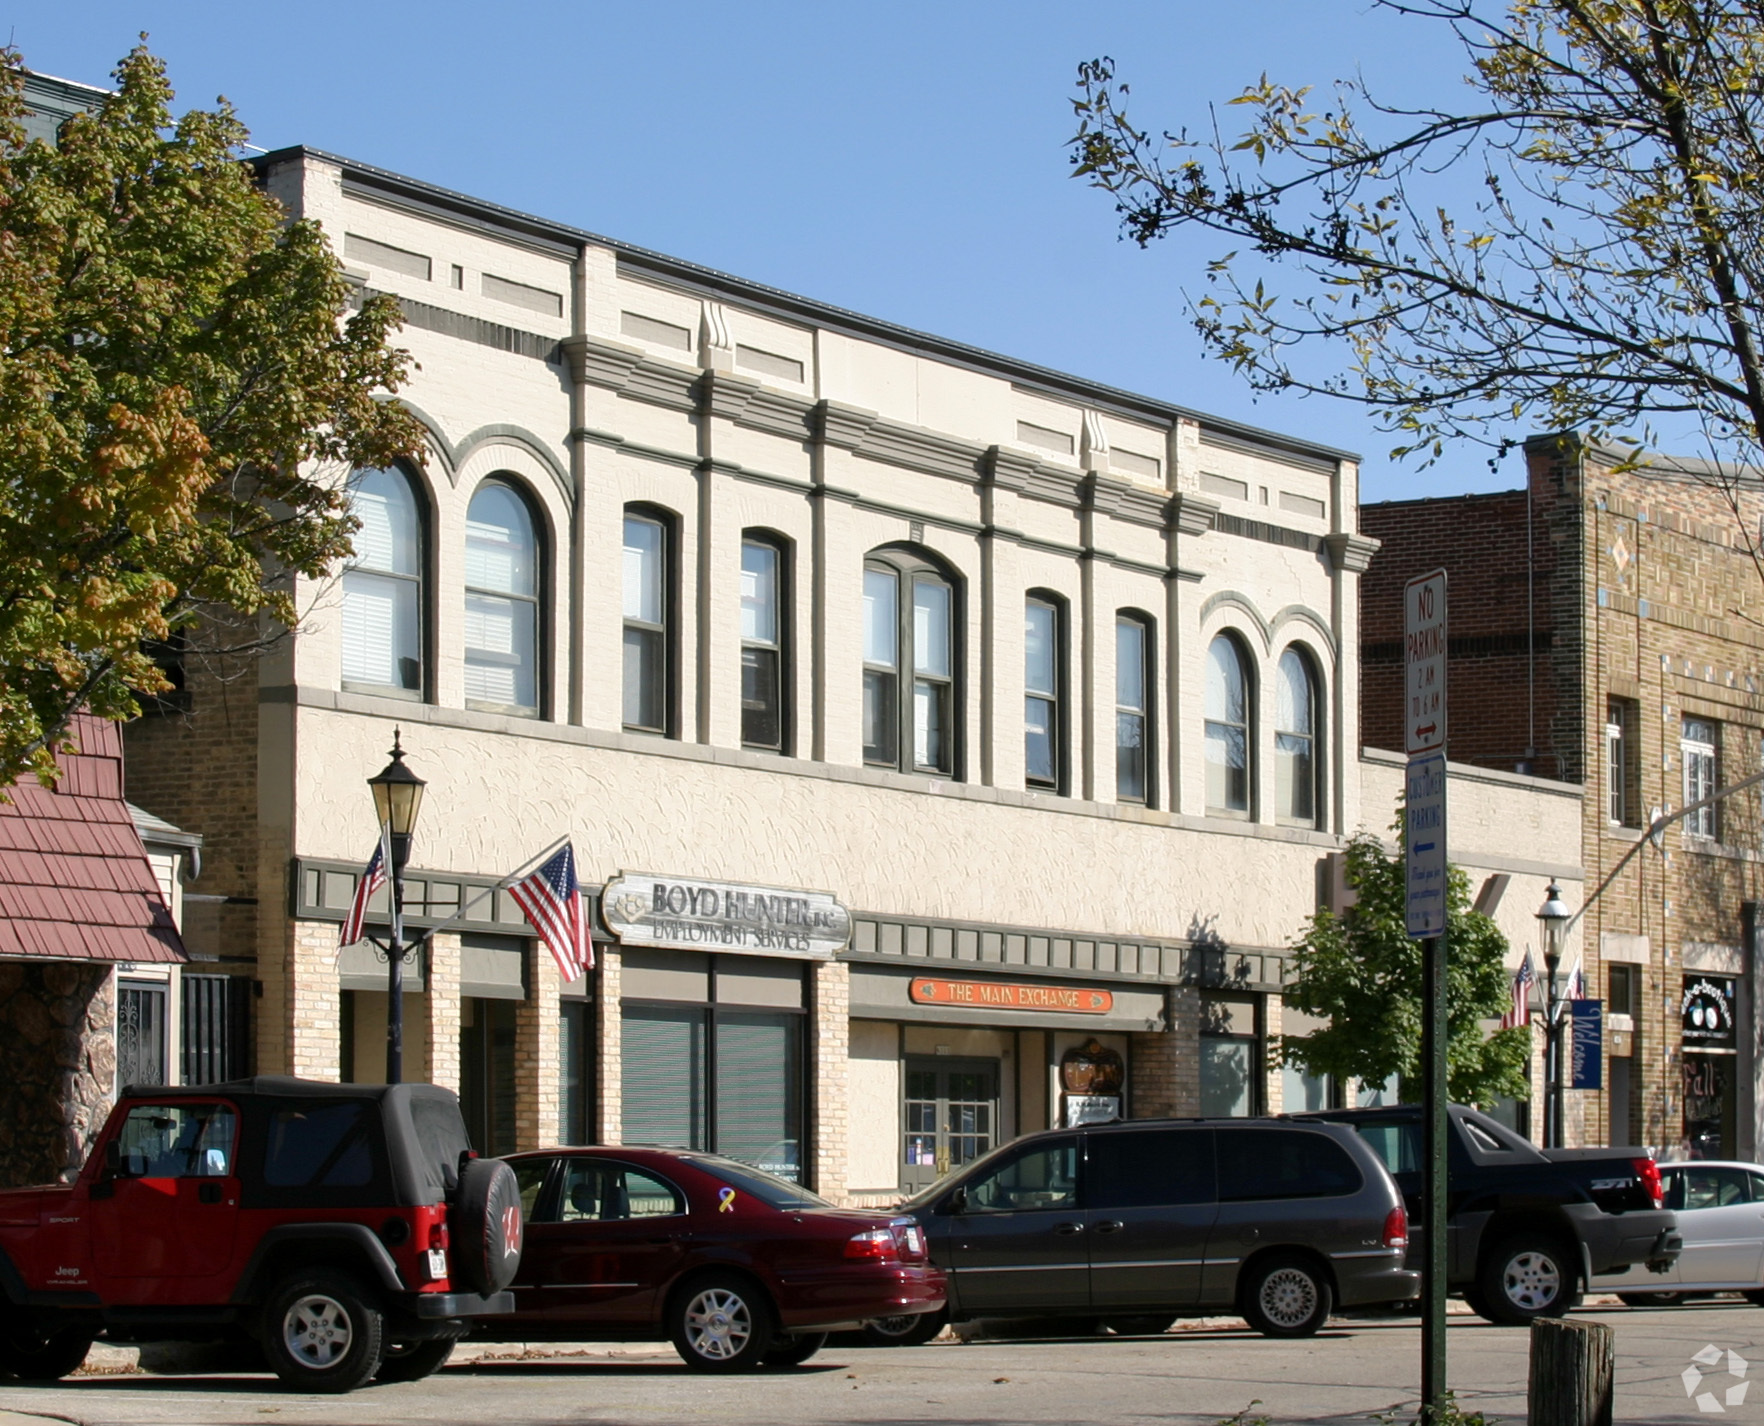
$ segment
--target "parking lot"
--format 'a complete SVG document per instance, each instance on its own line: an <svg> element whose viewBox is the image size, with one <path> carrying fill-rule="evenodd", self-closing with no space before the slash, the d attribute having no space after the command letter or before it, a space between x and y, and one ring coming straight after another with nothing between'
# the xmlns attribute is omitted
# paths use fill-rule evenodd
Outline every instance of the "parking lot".
<svg viewBox="0 0 1764 1426"><path fill-rule="evenodd" d="M310 1426L441 1426L445 1423L713 1422L720 1426L823 1422L871 1426L912 1422L989 1423L1149 1422L1209 1426L1257 1402L1273 1422L1371 1422L1375 1414L1412 1402L1420 1339L1415 1319L1337 1320L1316 1338L1296 1342L1265 1339L1225 1320L1189 1325L1158 1338L1065 1338L937 1343L912 1349L872 1350L831 1345L804 1367L756 1376L709 1377L687 1371L667 1345L555 1350L522 1359L520 1348L462 1352L459 1362L420 1384L368 1388L346 1397L294 1396L266 1377L160 1378L138 1374L84 1375L52 1388L0 1387L0 1426L22 1426L17 1414L93 1426L175 1423L182 1426L277 1422ZM1695 1354L1711 1344L1747 1362L1764 1359L1764 1311L1738 1302L1644 1312L1615 1307L1582 1313L1617 1329L1618 1421L1639 1423L1709 1419L1686 1393L1682 1375ZM1454 1314L1450 1334L1451 1374L1462 1404L1508 1423L1524 1422L1527 1335ZM1764 1421L1764 1397L1725 1409L1719 1419ZM1725 1357L1705 1378L1720 1396L1734 1384Z"/></svg>

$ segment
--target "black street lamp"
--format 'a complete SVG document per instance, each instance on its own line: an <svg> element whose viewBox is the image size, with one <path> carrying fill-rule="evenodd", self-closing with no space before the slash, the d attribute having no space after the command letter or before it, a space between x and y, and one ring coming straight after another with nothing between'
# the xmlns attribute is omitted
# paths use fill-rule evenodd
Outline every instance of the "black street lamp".
<svg viewBox="0 0 1764 1426"><path fill-rule="evenodd" d="M403 983L403 873L409 857L411 841L426 784L404 764L399 731L396 727L390 763L377 776L367 780L374 799L378 823L389 830L391 918L388 970L387 1084L396 1084L402 1081Z"/></svg>
<svg viewBox="0 0 1764 1426"><path fill-rule="evenodd" d="M1559 889L1553 880L1548 887L1545 901L1536 914L1542 930L1544 960L1547 972L1545 1147L1563 1147L1563 1097L1561 1039L1563 1027L1561 1011L1563 1007L1558 997L1558 976L1566 933L1572 914L1561 898Z"/></svg>

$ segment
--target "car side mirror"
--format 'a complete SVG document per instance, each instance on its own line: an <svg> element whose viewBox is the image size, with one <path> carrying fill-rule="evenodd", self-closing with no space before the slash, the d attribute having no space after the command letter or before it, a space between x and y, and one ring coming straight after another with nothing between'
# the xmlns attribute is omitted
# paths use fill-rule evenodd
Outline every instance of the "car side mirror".
<svg viewBox="0 0 1764 1426"><path fill-rule="evenodd" d="M957 1188L944 1203L946 1211L955 1215L965 1214L968 1210L968 1194L966 1188Z"/></svg>

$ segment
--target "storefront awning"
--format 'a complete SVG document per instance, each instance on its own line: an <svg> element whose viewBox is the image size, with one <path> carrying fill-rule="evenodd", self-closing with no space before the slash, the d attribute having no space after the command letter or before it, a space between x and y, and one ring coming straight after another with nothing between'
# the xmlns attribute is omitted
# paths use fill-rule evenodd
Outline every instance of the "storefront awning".
<svg viewBox="0 0 1764 1426"><path fill-rule="evenodd" d="M96 962L184 963L188 958L123 797L122 744L118 724L82 715L72 729L78 750L61 757L62 778L53 791L28 778L8 790L10 801L0 805L0 958L42 958Z"/></svg>

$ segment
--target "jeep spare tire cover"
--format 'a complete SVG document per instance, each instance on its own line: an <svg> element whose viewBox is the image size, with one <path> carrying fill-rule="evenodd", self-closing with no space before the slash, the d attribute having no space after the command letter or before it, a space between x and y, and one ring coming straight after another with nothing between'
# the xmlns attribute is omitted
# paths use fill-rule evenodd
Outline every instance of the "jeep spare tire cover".
<svg viewBox="0 0 1764 1426"><path fill-rule="evenodd" d="M500 1159L468 1159L460 1175L458 1195L452 1219L453 1274L458 1285L481 1294L497 1293L511 1284L520 1263L524 1229L518 1180L509 1165Z"/></svg>

